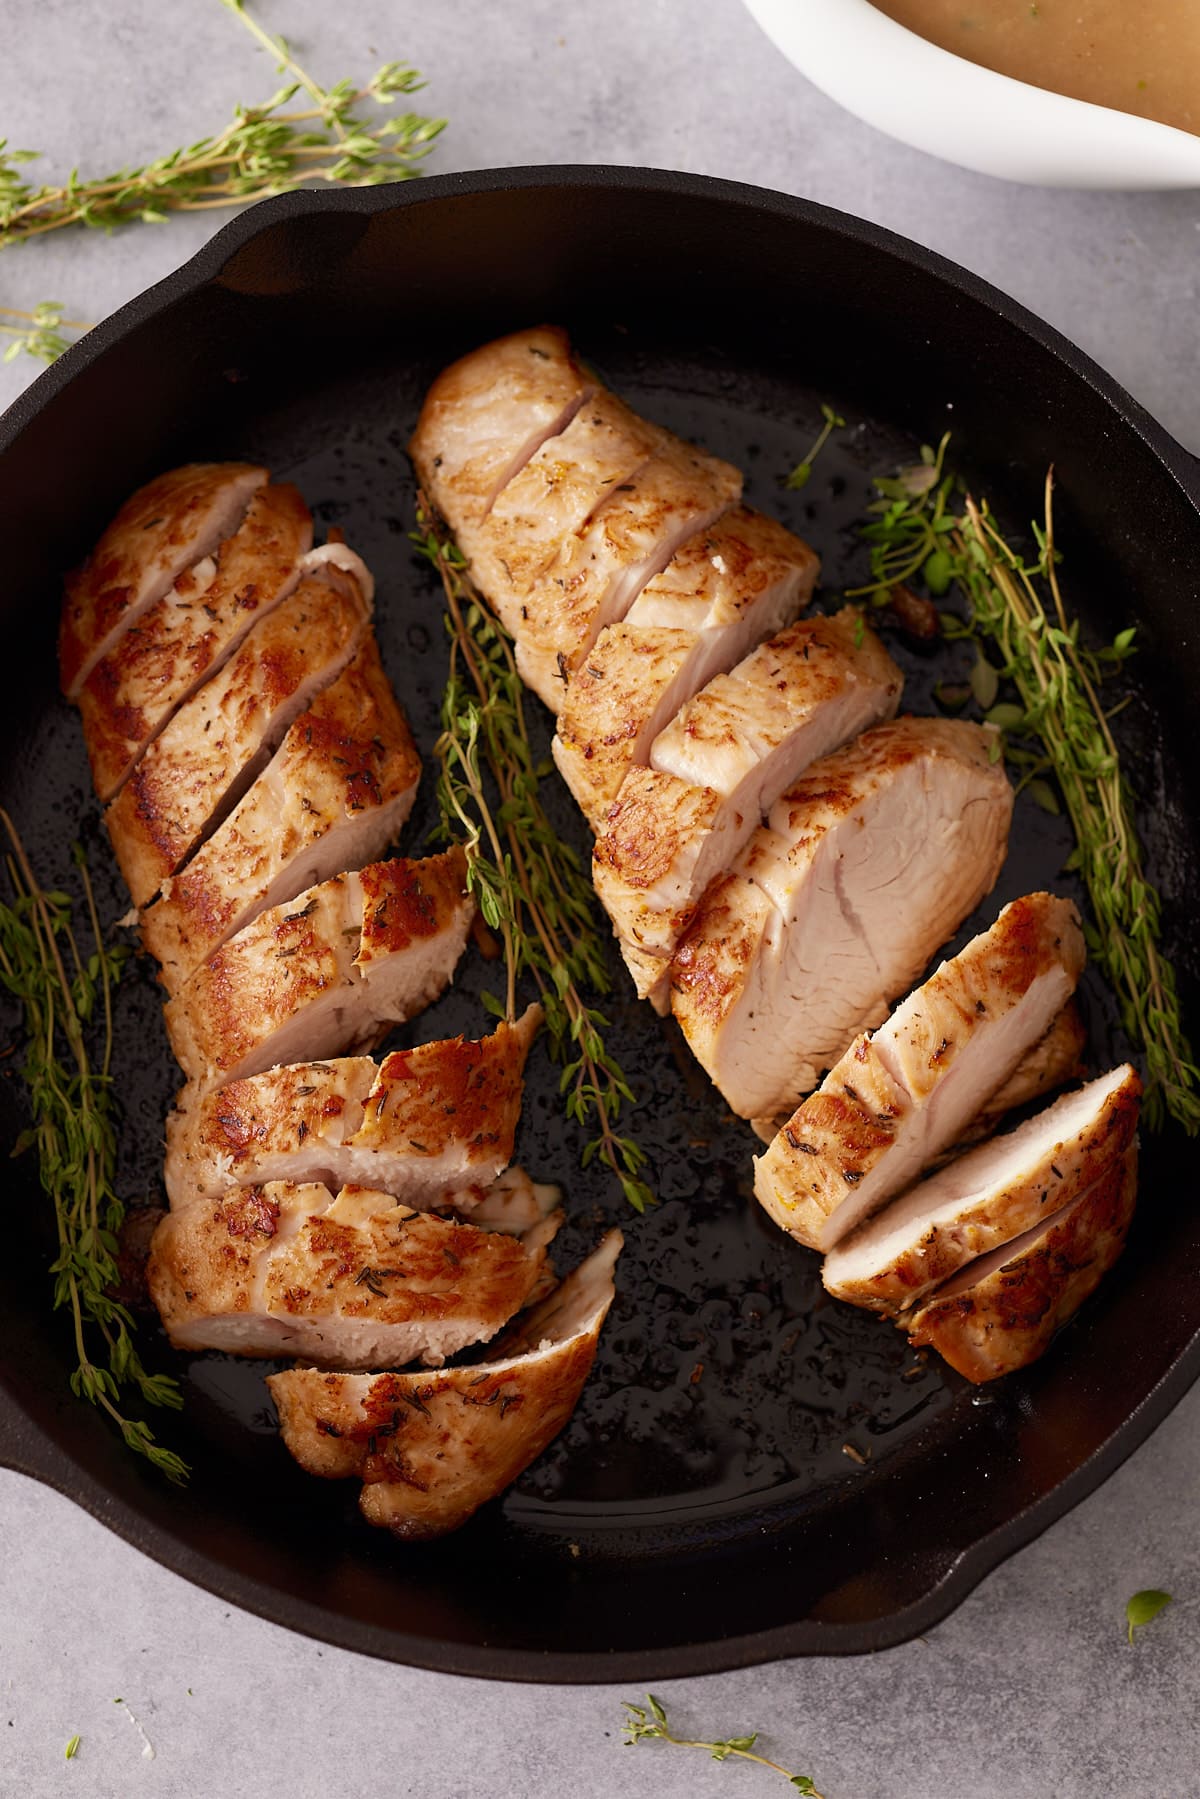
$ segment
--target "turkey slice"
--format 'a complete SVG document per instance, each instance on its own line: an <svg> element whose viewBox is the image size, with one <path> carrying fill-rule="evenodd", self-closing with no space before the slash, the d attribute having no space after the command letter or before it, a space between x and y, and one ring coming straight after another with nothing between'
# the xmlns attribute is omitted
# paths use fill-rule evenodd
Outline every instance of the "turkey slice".
<svg viewBox="0 0 1200 1799"><path fill-rule="evenodd" d="M295 588L303 573L302 559L311 546L313 520L295 487L270 485L254 494L242 523L214 552L181 574L167 594L141 614L135 626L125 630L89 673L77 698L97 796L106 803L116 794L145 750L176 712L240 645L247 633Z"/></svg>
<svg viewBox="0 0 1200 1799"><path fill-rule="evenodd" d="M546 1263L546 1248L562 1219L555 1213L521 1238L484 1230L400 1206L389 1195L350 1185L335 1196L321 1184L272 1183L232 1189L221 1198L167 1214L154 1233L147 1280L171 1342L179 1348L272 1357L293 1354L333 1367L389 1366L421 1358L434 1365L472 1343L489 1340L526 1302Z"/></svg>
<svg viewBox="0 0 1200 1799"><path fill-rule="evenodd" d="M825 1259L822 1278L829 1293L850 1303L890 1313L911 1308L969 1262L1020 1236L1078 1197L1126 1150L1137 1131L1141 1082L1132 1067L1124 1065L1062 1098L1008 1134L997 1136L960 1157L886 1206L837 1244Z"/></svg>
<svg viewBox="0 0 1200 1799"><path fill-rule="evenodd" d="M61 688L73 702L96 664L111 651L119 636L162 599L184 572L211 555L238 526L256 491L268 482L268 470L243 463L190 464L162 474L137 491L118 512L83 565L68 578L60 623L59 656Z"/></svg>
<svg viewBox="0 0 1200 1799"><path fill-rule="evenodd" d="M380 855L395 839L411 811L421 766L407 723L384 672L373 635L368 634L344 672L291 724L278 750L233 811L178 875L165 882L160 899L141 913L142 943L159 962L168 992L176 992L207 957L264 910L276 907L341 871L358 867Z"/></svg>
<svg viewBox="0 0 1200 1799"><path fill-rule="evenodd" d="M525 1059L541 1021L541 1008L532 1005L515 1024L500 1023L492 1034L475 1043L461 1037L424 1043L383 1058L351 1057L279 1067L225 1085L202 1097L185 1086L167 1123L166 1187L173 1209L217 1196L229 1186L278 1181L320 1182L333 1188L354 1183L389 1192L415 1209L478 1203L511 1159L521 1105Z"/></svg>
<svg viewBox="0 0 1200 1799"><path fill-rule="evenodd" d="M369 629L370 616L360 584L328 562L321 562L301 579L295 591L257 624L234 655L175 714L145 754L105 816L109 836L136 907L143 907L248 790L296 717L344 671Z"/></svg>
<svg viewBox="0 0 1200 1799"><path fill-rule="evenodd" d="M393 1025L417 1014L445 988L463 951L475 907L466 890L466 861L458 848L421 861L395 860L336 877L263 914L212 955L164 1008L170 1044L188 1080L204 1092L273 1067L376 1046Z"/></svg>
<svg viewBox="0 0 1200 1799"><path fill-rule="evenodd" d="M362 1478L361 1509L368 1521L409 1539L441 1535L460 1526L483 1504L504 1490L547 1446L569 1420L594 1361L599 1334L614 1296L613 1269L623 1241L620 1231L610 1231L595 1252L542 1303L516 1323L481 1364L429 1373L328 1374L316 1369L295 1369L267 1377L285 1444L304 1469L323 1478Z"/></svg>
<svg viewBox="0 0 1200 1799"><path fill-rule="evenodd" d="M1029 1365L1046 1351L1056 1331L1074 1314L1121 1255L1137 1200L1137 1145L1136 1138L1082 1196L1018 1238L966 1267L906 1320L910 1343L917 1348L931 1346L966 1379L979 1384Z"/></svg>
<svg viewBox="0 0 1200 1799"><path fill-rule="evenodd" d="M858 1037L815 1093L802 1103L755 1164L755 1196L776 1222L807 1246L826 1251L912 1181L968 1124L1047 1028L1073 992L1086 960L1078 912L1069 901L1036 892L1006 906L990 929L975 937L901 1004L878 1031Z"/></svg>

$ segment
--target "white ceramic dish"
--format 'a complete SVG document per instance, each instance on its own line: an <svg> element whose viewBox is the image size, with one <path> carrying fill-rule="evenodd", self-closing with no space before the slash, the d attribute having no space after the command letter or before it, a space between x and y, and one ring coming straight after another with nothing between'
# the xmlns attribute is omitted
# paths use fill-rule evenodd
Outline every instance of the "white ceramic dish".
<svg viewBox="0 0 1200 1799"><path fill-rule="evenodd" d="M988 70L933 45L893 21L866 0L744 0L752 16L793 65L828 96L871 125L912 146L975 171L1032 184L1083 188L1172 189L1200 187L1200 136L1122 112L1055 94Z"/></svg>

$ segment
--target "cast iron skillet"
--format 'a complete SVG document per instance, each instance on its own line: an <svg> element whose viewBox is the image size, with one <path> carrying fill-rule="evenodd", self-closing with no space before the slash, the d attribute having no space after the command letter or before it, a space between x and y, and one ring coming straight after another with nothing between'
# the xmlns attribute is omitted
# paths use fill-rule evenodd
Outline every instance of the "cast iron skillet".
<svg viewBox="0 0 1200 1799"><path fill-rule="evenodd" d="M1194 613L1200 545L1196 466L1099 370L1038 321L970 275L878 229L791 198L688 176L607 169L541 169L440 177L402 188L274 200L231 224L188 266L116 315L42 378L0 424L0 493L6 561L1 604L8 657L2 791L46 880L63 879L74 834L89 843L107 918L125 910L92 802L76 717L56 697L52 646L60 579L127 492L157 469L187 458L256 456L302 485L324 526L337 522L377 570L384 655L427 751L435 734L445 654L435 588L407 543L414 498L403 447L427 380L448 357L497 333L544 318L564 322L603 374L649 413L743 464L752 497L811 536L823 553L828 600L863 566L852 528L875 474L953 426L958 463L1018 525L1037 509L1045 464L1056 462L1071 599L1098 633L1139 622L1138 692L1121 723L1188 1005L1196 974L1185 909L1195 879L1198 788L1189 744L1200 675ZM1158 1423L1200 1370L1200 1219L1190 1201L1190 1146L1173 1133L1145 1143L1142 1212L1123 1264L1038 1367L978 1394L934 1363L922 1367L889 1327L822 1297L815 1258L790 1244L748 1199L749 1133L724 1114L683 1048L618 986L609 1009L664 1203L632 1228L600 1360L575 1422L514 1491L445 1544L405 1548L359 1523L352 1485L312 1482L293 1466L275 1435L258 1365L148 1351L184 1377L188 1409L160 1429L195 1465L190 1489L174 1491L125 1451L97 1415L68 1396L68 1330L48 1309L48 1238L33 1168L16 1162L6 1191L0 1459L56 1486L164 1564L261 1615L359 1651L468 1674L563 1682L705 1672L789 1654L873 1650L929 1628L989 1570L1095 1487ZM117 1065L126 1114L122 1182L128 1198L157 1200L162 1120L174 1084L149 969L132 975L120 1003ZM621 1208L600 1177L580 1169L541 1051L531 1072L520 1157L569 1192L565 1266ZM1014 894L1047 883L1067 892L1065 827L1021 803L1002 884L963 936ZM801 495L783 493L779 478L803 450L824 397L852 421ZM456 994L419 1022L423 1033L479 1028L487 968L471 966ZM1098 1067L1122 1052L1101 987L1084 988ZM901 649L916 710L948 666ZM20 1121L19 1083L0 1080L0 1128L11 1141ZM405 846L420 846L433 818L428 779ZM554 800L564 838L583 845L573 808Z"/></svg>

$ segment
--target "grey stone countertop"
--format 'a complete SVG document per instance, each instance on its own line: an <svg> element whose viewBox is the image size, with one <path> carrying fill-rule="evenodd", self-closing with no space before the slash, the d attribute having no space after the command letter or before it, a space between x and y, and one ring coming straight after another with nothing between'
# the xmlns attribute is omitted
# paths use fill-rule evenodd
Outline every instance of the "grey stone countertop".
<svg viewBox="0 0 1200 1799"><path fill-rule="evenodd" d="M427 107L452 119L430 169L570 161L646 164L709 172L798 193L883 223L955 258L1022 300L1084 347L1192 449L1200 449L1197 339L1200 194L1128 195L1029 190L974 176L907 151L835 108L784 64L736 0L509 0L434 0L404 9L376 0L331 9L320 0L262 0L257 12L324 80L363 72L385 58L408 58L428 76ZM621 1688L512 1687L406 1670L326 1648L235 1611L146 1560L62 1497L0 1471L0 1795L36 1799L68 1792L97 1799L413 1794L425 1799L557 1799L566 1794L693 1799L788 1790L777 1774L658 1744L621 1747ZM761 1730L763 1752L812 1777L828 1799L1076 1799L1116 1791L1183 1799L1200 1792L1200 1561L1194 1511L1200 1484L1200 1393L1194 1393L1099 1492L993 1575L931 1636L869 1659L798 1661L660 1686L676 1727L704 1737ZM44 151L46 172L121 166L196 138L272 86L271 67L215 0L44 0L36 7L0 0L0 134ZM2 259L0 303L16 308L54 297L73 315L96 319L184 260L225 215L207 214L115 237L66 232ZM1176 1602L1130 1649L1123 1634L1124 1599L1149 1585L1171 1588ZM0 367L0 405L9 403L36 370L25 358ZM69 1764L63 1746L78 1732L82 1746Z"/></svg>

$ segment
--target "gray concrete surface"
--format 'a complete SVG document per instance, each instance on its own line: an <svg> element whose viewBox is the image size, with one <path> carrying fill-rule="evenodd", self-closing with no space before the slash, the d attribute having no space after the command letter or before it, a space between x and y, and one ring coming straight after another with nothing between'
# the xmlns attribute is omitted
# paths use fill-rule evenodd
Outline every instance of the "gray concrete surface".
<svg viewBox="0 0 1200 1799"><path fill-rule="evenodd" d="M711 172L790 190L877 220L949 254L1013 293L1083 345L1190 447L1200 450L1197 337L1200 195L1104 195L1025 190L959 172L891 143L836 109L786 67L735 0L553 0L433 0L406 9L373 0L333 9L317 0L262 0L259 12L324 79L363 72L383 57L412 59L429 77L428 106L452 119L431 169L562 161L642 163ZM323 1799L325 1794L408 1794L437 1799L743 1795L787 1790L777 1775L658 1745L620 1747L621 1689L511 1688L397 1669L329 1650L239 1614L147 1562L63 1499L0 1471L0 1796ZM1107 1486L991 1578L931 1637L873 1659L790 1663L661 1687L678 1724L699 1735L763 1731L765 1752L814 1778L827 1799L1077 1799L1112 1790L1180 1799L1200 1793L1198 1687L1200 1396L1195 1393ZM0 135L45 151L46 176L138 161L217 126L235 100L261 97L274 80L267 62L214 0L45 0L36 8L0 0ZM209 214L111 238L66 233L0 259L0 305L60 299L72 316L97 319L184 259L222 219ZM1131 1650L1121 1628L1125 1597L1144 1584L1170 1587L1177 1601ZM0 368L0 406L9 403L35 371L23 360ZM62 1748L75 1732L83 1744L69 1765ZM131 1712L155 1748L149 1760Z"/></svg>

